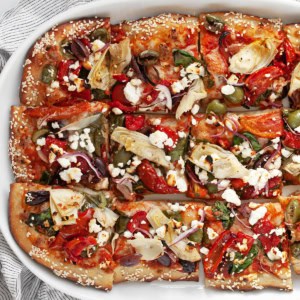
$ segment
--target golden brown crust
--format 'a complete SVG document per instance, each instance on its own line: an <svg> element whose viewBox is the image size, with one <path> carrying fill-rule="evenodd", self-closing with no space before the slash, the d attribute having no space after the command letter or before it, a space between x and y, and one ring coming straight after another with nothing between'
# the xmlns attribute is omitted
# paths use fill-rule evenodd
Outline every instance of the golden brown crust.
<svg viewBox="0 0 300 300"><path fill-rule="evenodd" d="M29 51L25 60L21 84L20 91L20 97L21 103L28 106L51 105L56 102L66 99L68 95L68 93L58 88L52 91L49 85L44 83L40 80L42 70L44 66L50 64L57 67L60 61L66 59L62 54L60 50L60 44L65 38L72 39L88 35L97 28L105 28L110 32L110 21L108 17L103 19L95 17L96 18L86 18L68 22L54 27L47 32L39 39L35 43Z"/></svg>
<svg viewBox="0 0 300 300"><path fill-rule="evenodd" d="M21 221L20 215L24 213L24 194L29 190L45 189L45 187L37 184L25 184L15 183L11 185L9 201L9 219L11 232L19 246L35 260L40 264L50 269L58 276L72 280L85 286L94 286L97 288L105 290L111 290L113 282L113 272L109 273L105 272L98 267L88 269L84 269L65 261L58 251L49 251L47 248L47 237L41 234Z"/></svg>
<svg viewBox="0 0 300 300"><path fill-rule="evenodd" d="M245 291L254 290L258 290L266 288L271 288L282 289L290 292L293 288L290 269L283 270L281 278L268 273L258 273L241 276L240 278L228 279L205 279L205 287L211 287L219 289L228 290L236 290Z"/></svg>

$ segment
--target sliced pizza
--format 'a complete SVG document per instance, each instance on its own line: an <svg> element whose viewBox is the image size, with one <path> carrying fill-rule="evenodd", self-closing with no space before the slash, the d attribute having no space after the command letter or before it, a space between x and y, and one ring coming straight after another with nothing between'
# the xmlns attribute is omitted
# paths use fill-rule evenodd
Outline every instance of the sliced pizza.
<svg viewBox="0 0 300 300"><path fill-rule="evenodd" d="M143 112L147 111L164 112L175 112L178 118L184 113L192 109L193 104L207 96L202 80L204 68L199 60L198 42L199 36L198 18L189 16L176 14L163 14L155 17L145 18L135 21L125 21L120 24L112 26L112 44L110 48L112 81L112 107L128 113L134 111Z"/></svg>
<svg viewBox="0 0 300 300"><path fill-rule="evenodd" d="M177 121L174 116L146 114L140 114L134 115L130 114L124 115L110 115L111 139L111 146L110 150L111 160L109 167L109 171L112 177L112 182L114 189L126 199L132 201L138 197L149 193L164 194L185 193L188 188L188 183L184 174L185 166L185 157L190 125L189 117L183 117Z"/></svg>
<svg viewBox="0 0 300 300"><path fill-rule="evenodd" d="M115 241L113 258L117 264L114 274L114 282L118 283L126 281L151 281L156 280L179 281L198 281L199 277L199 262L201 258L199 250L201 245L204 221L203 204L199 203L175 203L159 201L144 201L140 202L117 202L114 206L115 210L122 213L116 224L115 229L117 236Z"/></svg>
<svg viewBox="0 0 300 300"><path fill-rule="evenodd" d="M115 266L112 256L112 249L109 241L111 229L118 217L114 212L105 206L113 200L112 194L108 192L97 192L86 189L78 191L70 188L45 186L31 183L13 183L11 189L9 203L9 219L11 232L19 246L35 260L40 264L50 269L58 276L72 280L85 286L94 286L100 289L111 290L113 282L113 273Z"/></svg>
<svg viewBox="0 0 300 300"><path fill-rule="evenodd" d="M200 48L201 54L206 66L206 74L204 81L208 96L203 105L207 104L213 99L221 99L228 107L241 106L249 107L256 106L263 108L281 105L281 101L284 93L284 88L287 84L284 74L284 71L279 64L276 64L276 55L280 52L284 35L282 31L282 24L280 19L268 19L232 12L214 12L212 13L205 13L200 15Z"/></svg>
<svg viewBox="0 0 300 300"><path fill-rule="evenodd" d="M51 105L59 103L73 103L79 101L103 100L109 98L109 71L108 50L110 42L110 18L103 19L95 17L71 21L54 27L47 32L39 39L35 43L28 53L25 61L20 91L20 98L23 105L30 106Z"/></svg>
<svg viewBox="0 0 300 300"><path fill-rule="evenodd" d="M287 290L291 290L292 286L291 271L289 265L289 245L284 222L284 212L279 203L256 203L252 202L243 204L238 207L233 207L217 201L214 205L205 207L205 215L206 221L204 229L204 234L201 251L204 255L203 262L206 286L220 289L239 290L248 290L261 289L270 287Z"/></svg>
<svg viewBox="0 0 300 300"><path fill-rule="evenodd" d="M262 197L267 198L277 197L281 192L282 185L281 158L281 137L283 133L283 122L280 109L255 112L237 113L230 112L220 116L215 113L196 115L192 117L191 136L186 167L186 173L190 181L188 196L197 198L222 199L236 204L240 203L240 199L250 199Z"/></svg>
<svg viewBox="0 0 300 300"><path fill-rule="evenodd" d="M289 76L290 80L290 84L288 94L292 108L300 108L300 45L299 41L300 33L300 24L289 24L284 26L284 30L286 34L286 38L284 46L285 46L285 58L284 56L286 67L286 72Z"/></svg>
<svg viewBox="0 0 300 300"><path fill-rule="evenodd" d="M98 190L108 188L108 174L107 170L108 158L108 123L105 116L108 111L108 106L100 102L82 102L66 107L44 107L28 108L25 106L12 106L11 111L11 133L9 149L12 165L13 172L17 182L39 182L45 184L56 184L63 185L75 183Z"/></svg>
<svg viewBox="0 0 300 300"><path fill-rule="evenodd" d="M300 184L300 110L283 109L284 133L282 141L283 148L282 153L284 159L282 168L285 181L289 184Z"/></svg>

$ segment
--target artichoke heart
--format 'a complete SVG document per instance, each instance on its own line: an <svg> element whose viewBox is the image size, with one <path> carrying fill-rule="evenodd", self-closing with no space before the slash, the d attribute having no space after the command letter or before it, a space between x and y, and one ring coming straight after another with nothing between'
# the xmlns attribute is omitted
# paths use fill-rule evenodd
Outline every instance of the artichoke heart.
<svg viewBox="0 0 300 300"><path fill-rule="evenodd" d="M295 68L292 73L290 87L288 94L291 97L294 92L299 89L300 89L300 61Z"/></svg>
<svg viewBox="0 0 300 300"><path fill-rule="evenodd" d="M242 178L248 176L249 170L245 168L231 152L225 150L219 146L208 143L200 143L195 147L190 155L189 160L197 166L207 171L213 173L216 179L235 178Z"/></svg>
<svg viewBox="0 0 300 300"><path fill-rule="evenodd" d="M142 133L129 130L123 127L118 127L112 132L111 139L115 141L124 146L126 150L133 153L137 155L143 159L146 159L168 169L173 169L173 165L167 160L165 152L161 149L151 144L148 137Z"/></svg>
<svg viewBox="0 0 300 300"><path fill-rule="evenodd" d="M96 89L107 90L109 87L110 74L108 64L108 59L106 54L108 53L108 49L106 49L102 54L100 58L95 64L92 68L88 76L89 84L90 84L92 89Z"/></svg>
<svg viewBox="0 0 300 300"><path fill-rule="evenodd" d="M167 218L165 214L162 212L160 208L156 207L153 207L147 214L147 218L151 225L154 229L157 229L162 226L168 223L169 222L169 218Z"/></svg>
<svg viewBox="0 0 300 300"><path fill-rule="evenodd" d="M129 38L127 38L118 43L112 44L110 47L111 65L111 76L114 74L121 74L128 65L130 64L132 56L131 53L130 42ZM117 81L112 78L110 80L110 86L111 86Z"/></svg>
<svg viewBox="0 0 300 300"><path fill-rule="evenodd" d="M176 111L176 118L179 119L183 113L187 112L187 111L191 110L196 101L202 100L203 99L207 97L207 93L205 89L203 81L199 78L194 81L190 87L187 93L182 99Z"/></svg>
<svg viewBox="0 0 300 300"><path fill-rule="evenodd" d="M269 39L259 40L255 41L247 45L229 59L230 62L229 71L233 73L247 74L251 74L260 69L269 65L276 55L278 51L277 52L277 47L279 43L276 39L267 38Z"/></svg>
<svg viewBox="0 0 300 300"><path fill-rule="evenodd" d="M137 238L133 240L129 240L128 243L135 248L136 252L141 255L141 259L147 261L151 261L156 259L161 256L164 252L164 248L162 243L160 240L149 238Z"/></svg>
<svg viewBox="0 0 300 300"><path fill-rule="evenodd" d="M292 157L290 157L284 162L283 166L283 170L284 170L289 173L293 175L294 176L299 176L300 174L300 163L297 163L292 160Z"/></svg>

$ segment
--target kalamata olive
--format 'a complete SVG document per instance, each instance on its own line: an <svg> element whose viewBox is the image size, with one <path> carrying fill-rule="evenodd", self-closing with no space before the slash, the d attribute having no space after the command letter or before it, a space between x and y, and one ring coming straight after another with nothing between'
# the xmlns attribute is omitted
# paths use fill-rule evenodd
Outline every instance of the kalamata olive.
<svg viewBox="0 0 300 300"><path fill-rule="evenodd" d="M220 32L223 28L225 24L223 20L216 16L208 14L207 16L206 14L206 23L204 25L207 30L215 33L216 32Z"/></svg>
<svg viewBox="0 0 300 300"><path fill-rule="evenodd" d="M131 255L127 255L121 258L119 262L120 264L121 265L127 267L135 266L135 265L139 264L141 257L141 255L137 254L129 254Z"/></svg>
<svg viewBox="0 0 300 300"><path fill-rule="evenodd" d="M197 59L188 52L180 49L173 49L172 54L173 52L173 57L175 66L182 66L186 68L188 65L192 64L192 63L197 61Z"/></svg>
<svg viewBox="0 0 300 300"><path fill-rule="evenodd" d="M293 199L295 200L290 201L286 209L285 214L285 219L288 224L293 224L299 221L300 219L300 204L298 200L297 199Z"/></svg>
<svg viewBox="0 0 300 300"><path fill-rule="evenodd" d="M107 43L109 40L109 36L108 31L104 28L99 28L95 30L90 34L90 39L93 41L98 39L105 43Z"/></svg>
<svg viewBox="0 0 300 300"><path fill-rule="evenodd" d="M26 193L25 198L25 203L30 206L33 206L38 205L44 202L49 201L50 197L50 193L49 191L45 191L42 190L38 191L31 191Z"/></svg>
<svg viewBox="0 0 300 300"><path fill-rule="evenodd" d="M243 101L244 97L244 91L242 87L234 87L235 89L234 93L229 95L223 95L225 99L234 104L239 104Z"/></svg>
<svg viewBox="0 0 300 300"><path fill-rule="evenodd" d="M300 125L300 110L296 110L294 111L289 113L288 116L287 121L288 123L293 129L299 127Z"/></svg>
<svg viewBox="0 0 300 300"><path fill-rule="evenodd" d="M190 235L189 235L188 239L191 241L198 243L201 243L203 236L203 230L199 228L198 230Z"/></svg>
<svg viewBox="0 0 300 300"><path fill-rule="evenodd" d="M195 271L196 269L196 264L193 262L188 261L180 259L179 258L179 263L181 264L183 268L183 272L187 273L191 273Z"/></svg>
<svg viewBox="0 0 300 300"><path fill-rule="evenodd" d="M290 98L291 102L291 107L295 108L299 108L300 104L300 88L299 88L295 90L292 94Z"/></svg>
<svg viewBox="0 0 300 300"><path fill-rule="evenodd" d="M105 164L101 158L97 157L94 162L95 164L95 166L97 169L104 177L108 175L108 172Z"/></svg>
<svg viewBox="0 0 300 300"><path fill-rule="evenodd" d="M73 59L75 58L73 54L72 53L70 45L70 41L69 41L66 39L65 39L61 42L60 46L60 50L62 55L67 59Z"/></svg>
<svg viewBox="0 0 300 300"><path fill-rule="evenodd" d="M123 147L116 153L115 154L113 159L113 163L115 167L119 167L117 166L122 162L124 167L131 158L133 153L126 151L124 147Z"/></svg>
<svg viewBox="0 0 300 300"><path fill-rule="evenodd" d="M291 249L291 253L293 257L298 258L300 257L300 242L295 242L297 243L292 244Z"/></svg>
<svg viewBox="0 0 300 300"><path fill-rule="evenodd" d="M162 265L168 267L171 265L171 261L170 257L166 254L165 254L161 256L156 260Z"/></svg>
<svg viewBox="0 0 300 300"><path fill-rule="evenodd" d="M32 136L32 140L35 144L36 143L38 139L44 136L49 133L49 130L47 129L41 129L36 131L35 131Z"/></svg>
<svg viewBox="0 0 300 300"><path fill-rule="evenodd" d="M263 154L262 154L254 164L253 167L255 169L264 167L264 166L269 159L272 155L272 153L268 152Z"/></svg>
<svg viewBox="0 0 300 300"><path fill-rule="evenodd" d="M115 231L119 234L123 233L126 230L127 226L128 221L129 223L130 218L126 216L120 216L117 221L115 225Z"/></svg>
<svg viewBox="0 0 300 300"><path fill-rule="evenodd" d="M89 50L85 44L78 39L74 39L71 45L71 50L74 55L80 60L82 60L86 59L89 55Z"/></svg>
<svg viewBox="0 0 300 300"><path fill-rule="evenodd" d="M45 65L42 71L41 79L43 83L49 84L56 79L57 74L57 70L55 66L48 64L49 65Z"/></svg>
<svg viewBox="0 0 300 300"><path fill-rule="evenodd" d="M139 64L146 66L153 65L157 62L159 57L159 53L157 51L151 50L146 50L142 52L141 52L138 57L137 60Z"/></svg>
<svg viewBox="0 0 300 300"><path fill-rule="evenodd" d="M215 113L218 115L226 114L227 108L226 104L222 103L217 99L216 99L212 101L208 104L206 111L206 113L214 112Z"/></svg>

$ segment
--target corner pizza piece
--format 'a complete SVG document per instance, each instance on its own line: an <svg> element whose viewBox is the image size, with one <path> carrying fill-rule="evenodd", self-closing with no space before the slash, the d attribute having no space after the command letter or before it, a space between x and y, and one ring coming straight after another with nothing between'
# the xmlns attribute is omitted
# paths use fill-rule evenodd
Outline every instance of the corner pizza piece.
<svg viewBox="0 0 300 300"><path fill-rule="evenodd" d="M227 113L223 115L218 115L214 113L192 116L191 136L186 167L186 173L190 181L189 189L187 195L194 198L224 199L235 204L240 204L240 199L250 199L262 197L269 198L275 198L281 193L282 185L282 173L280 169L282 159L280 138L283 133L283 123L281 111L279 109L255 112L237 113Z"/></svg>
<svg viewBox="0 0 300 300"><path fill-rule="evenodd" d="M199 250L201 243L204 217L203 210L204 205L200 203L169 203L161 201L143 201L141 202L116 202L114 206L115 211L120 211L121 215L116 224L115 229L117 236L115 241L113 258L117 264L114 274L114 282L118 283L126 281L151 281L156 280L179 281L199 281L199 262L201 258Z"/></svg>
<svg viewBox="0 0 300 300"><path fill-rule="evenodd" d="M58 103L73 103L77 101L82 101L101 100L109 98L109 71L108 50L110 42L110 18L103 19L95 17L71 21L54 27L44 34L33 46L28 53L25 61L20 91L20 98L23 105L29 106L52 105Z"/></svg>
<svg viewBox="0 0 300 300"><path fill-rule="evenodd" d="M109 171L112 177L112 183L115 190L122 194L125 199L133 201L145 194L152 193L166 194L185 193L188 188L188 182L184 174L185 166L185 158L190 124L189 117L183 117L177 121L174 116L163 115L137 114L135 115L111 115L111 146L110 150L111 156L111 162L109 166Z"/></svg>
<svg viewBox="0 0 300 300"><path fill-rule="evenodd" d="M291 103L291 107L296 108L300 108L300 44L299 40L300 34L300 24L289 24L284 26L284 30L286 35L285 46L285 62L287 66L286 68L286 72L290 80L290 84L288 94Z"/></svg>
<svg viewBox="0 0 300 300"><path fill-rule="evenodd" d="M39 182L45 184L57 184L64 185L74 183L98 190L103 189L107 189L109 184L107 171L108 155L108 123L105 116L108 111L108 106L100 102L82 102L80 103L66 107L46 107L28 108L24 106L12 106L11 111L11 134L9 148L13 172L17 182Z"/></svg>
<svg viewBox="0 0 300 300"><path fill-rule="evenodd" d="M198 18L176 14L162 14L156 17L146 18L135 21L125 21L120 24L112 26L112 44L110 48L112 81L112 107L127 112L139 111L172 112L176 111L177 118L187 111L191 110L195 102L202 99L206 96L202 79L204 69L199 60L198 42L199 36Z"/></svg>
<svg viewBox="0 0 300 300"><path fill-rule="evenodd" d="M285 221L286 225L290 232L290 257L293 268L296 273L300 275L300 217L300 196L298 192L294 194L287 197L282 197L284 196L279 197L280 202L285 213Z"/></svg>
<svg viewBox="0 0 300 300"><path fill-rule="evenodd" d="M100 208L111 201L113 197L109 192L96 192L85 189L83 193L70 188L55 188L29 183L13 183L11 187L9 207L9 218L11 231L16 241L22 249L40 264L50 269L58 276L69 279L85 286L94 286L105 291L112 289L113 279L113 272L115 264L112 258L112 249L109 241L111 226L113 227L117 217L108 207ZM101 202L97 199L102 199L106 200ZM96 202L100 207L95 207Z"/></svg>
<svg viewBox="0 0 300 300"><path fill-rule="evenodd" d="M262 289L268 287L287 290L292 290L292 284L291 271L289 265L289 245L284 224L284 213L279 203L268 203L260 204L251 202L236 208L226 205L222 202L217 202L212 206L205 207L205 215L206 221L204 230L203 247L200 251L204 254L203 261L206 286L220 289L237 290L247 290Z"/></svg>
<svg viewBox="0 0 300 300"><path fill-rule="evenodd" d="M284 158L282 170L283 170L283 177L285 181L289 184L300 184L300 110L283 109L284 130L284 134L282 142L283 147L282 152L283 158Z"/></svg>
<svg viewBox="0 0 300 300"><path fill-rule="evenodd" d="M239 106L254 107L258 106L262 108L277 106L277 107L282 105L281 101L284 94L284 88L288 83L285 78L285 72L281 65L277 63L277 56L280 52L284 36L280 19L266 19L233 12L214 12L200 15L200 49L202 57L206 64L206 74L204 81L208 96L203 105L207 104L213 99L220 99L230 107Z"/></svg>

